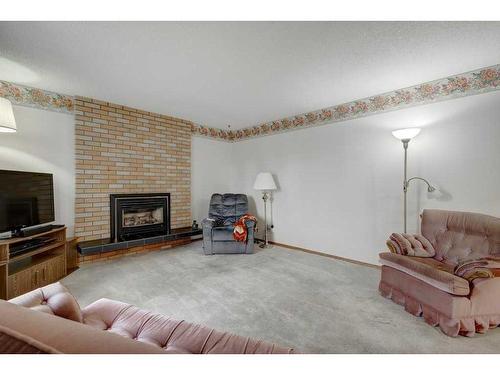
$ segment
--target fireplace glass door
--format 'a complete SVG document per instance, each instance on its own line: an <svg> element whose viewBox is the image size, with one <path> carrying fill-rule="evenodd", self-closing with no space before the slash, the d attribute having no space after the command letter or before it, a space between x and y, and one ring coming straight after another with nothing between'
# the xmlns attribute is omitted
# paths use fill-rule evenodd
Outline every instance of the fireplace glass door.
<svg viewBox="0 0 500 375"><path fill-rule="evenodd" d="M111 195L111 217L112 239L116 241L126 241L136 239L145 238L169 234L170 228L170 196L167 192L162 194L117 194Z"/></svg>
<svg viewBox="0 0 500 375"><path fill-rule="evenodd" d="M126 208L122 209L122 227L131 227L146 226L156 224L161 224L165 221L163 217L164 213L163 207L160 207L153 208Z"/></svg>

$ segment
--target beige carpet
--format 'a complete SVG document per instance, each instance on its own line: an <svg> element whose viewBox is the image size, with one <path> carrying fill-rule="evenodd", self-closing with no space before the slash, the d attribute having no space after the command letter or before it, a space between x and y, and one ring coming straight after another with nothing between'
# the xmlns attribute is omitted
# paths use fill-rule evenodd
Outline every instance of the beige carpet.
<svg viewBox="0 0 500 375"><path fill-rule="evenodd" d="M132 303L148 310L242 335L250 336L293 347L304 353L500 353L500 328L472 338L449 338L420 319L406 313L403 308L380 296L377 289L380 272L376 269L292 250L276 247L248 255L202 255L201 242L195 242L187 246L84 266L61 281L72 291L83 306L103 296Z"/></svg>

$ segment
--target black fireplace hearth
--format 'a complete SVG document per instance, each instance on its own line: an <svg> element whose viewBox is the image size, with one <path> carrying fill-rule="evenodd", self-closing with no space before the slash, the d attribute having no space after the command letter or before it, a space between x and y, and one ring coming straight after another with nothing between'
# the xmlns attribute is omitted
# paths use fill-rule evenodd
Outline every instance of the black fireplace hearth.
<svg viewBox="0 0 500 375"><path fill-rule="evenodd" d="M111 222L111 228L110 233L112 242L128 241L138 239L166 235L170 233L170 193L149 193L147 194L110 194Z"/></svg>

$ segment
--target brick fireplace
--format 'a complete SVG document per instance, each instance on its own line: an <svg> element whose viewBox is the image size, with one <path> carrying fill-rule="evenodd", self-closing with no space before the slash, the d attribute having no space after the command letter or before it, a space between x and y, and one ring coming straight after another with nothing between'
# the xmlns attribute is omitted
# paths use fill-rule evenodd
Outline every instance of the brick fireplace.
<svg viewBox="0 0 500 375"><path fill-rule="evenodd" d="M191 225L191 129L191 122L180 119L88 98L78 97L75 102L75 141L76 163L75 234L83 241L111 238L110 195L115 194L135 194L170 193L170 229L181 228ZM145 214L127 216L129 226L142 221L154 221L157 212L150 217Z"/></svg>

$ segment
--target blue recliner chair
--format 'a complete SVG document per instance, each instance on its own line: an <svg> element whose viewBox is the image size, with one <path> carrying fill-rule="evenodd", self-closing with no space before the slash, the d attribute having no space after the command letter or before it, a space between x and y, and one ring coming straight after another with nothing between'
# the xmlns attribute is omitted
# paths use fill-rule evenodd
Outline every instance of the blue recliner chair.
<svg viewBox="0 0 500 375"><path fill-rule="evenodd" d="M212 195L209 207L209 217L202 221L203 237L203 249L205 255L217 254L244 253L248 254L253 253L254 247L254 235L255 223L250 221L247 224L248 234L246 242L238 242L233 239L233 231L235 222L242 216L248 212L248 200L246 195L242 194L219 194L217 193Z"/></svg>

